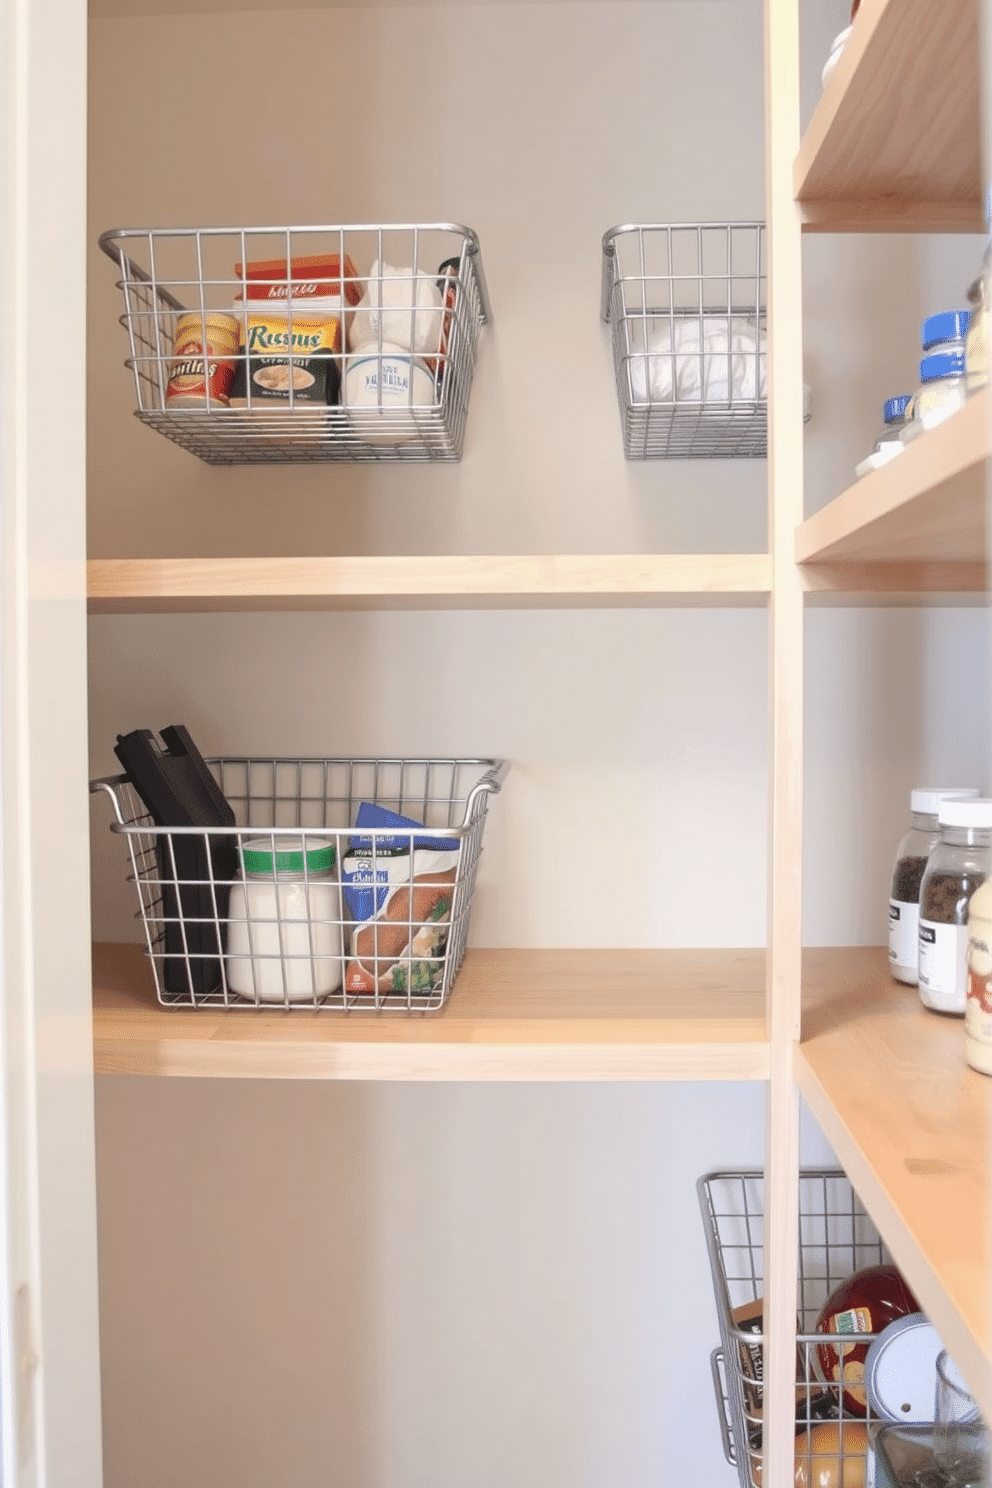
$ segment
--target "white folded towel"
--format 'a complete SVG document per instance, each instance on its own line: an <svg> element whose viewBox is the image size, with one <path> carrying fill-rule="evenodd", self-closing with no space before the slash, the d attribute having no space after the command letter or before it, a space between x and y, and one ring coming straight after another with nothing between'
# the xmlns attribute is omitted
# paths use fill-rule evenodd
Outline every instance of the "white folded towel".
<svg viewBox="0 0 992 1488"><path fill-rule="evenodd" d="M764 330L757 328L753 320L742 317L706 315L681 317L631 316L625 322L631 395L633 403L684 401L723 403L731 401L753 402L766 397L766 340Z"/></svg>

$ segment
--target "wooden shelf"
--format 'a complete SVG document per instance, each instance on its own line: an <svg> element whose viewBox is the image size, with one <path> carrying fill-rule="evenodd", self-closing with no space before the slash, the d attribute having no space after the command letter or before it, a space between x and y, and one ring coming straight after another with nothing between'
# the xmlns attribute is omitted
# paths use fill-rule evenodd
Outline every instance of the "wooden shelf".
<svg viewBox="0 0 992 1488"><path fill-rule="evenodd" d="M94 949L95 1067L98 1073L253 1078L468 1080L751 1080L768 1078L768 1053L764 1027L764 952L760 950L470 950L446 1007L440 1013L415 1015L165 1009L156 1002L149 965L141 946L98 944Z"/></svg>
<svg viewBox="0 0 992 1488"><path fill-rule="evenodd" d="M992 397L975 396L949 418L908 445L894 460L869 474L801 524L796 535L796 560L808 565L808 587L880 587L889 571L889 585L901 585L915 575L919 587L946 589L984 589L985 583L986 535L986 477L992 450Z"/></svg>
<svg viewBox="0 0 992 1488"><path fill-rule="evenodd" d="M664 606L681 603L693 605L764 604L772 580L767 554L413 556L280 558L94 559L88 565L89 608L92 613L117 613L316 609L424 609Z"/></svg>
<svg viewBox="0 0 992 1488"><path fill-rule="evenodd" d="M806 231L984 231L980 155L981 128L978 0L863 0L853 31L805 133L794 167L794 188Z"/></svg>
<svg viewBox="0 0 992 1488"><path fill-rule="evenodd" d="M992 1218L989 1143L992 1132L992 1081L965 1065L963 1021L924 1010L916 991L891 982L885 948L808 951L804 956L804 1031L795 1062L799 1087L920 1302L965 1373L987 1416L992 1418L992 1324L989 1225Z"/></svg>

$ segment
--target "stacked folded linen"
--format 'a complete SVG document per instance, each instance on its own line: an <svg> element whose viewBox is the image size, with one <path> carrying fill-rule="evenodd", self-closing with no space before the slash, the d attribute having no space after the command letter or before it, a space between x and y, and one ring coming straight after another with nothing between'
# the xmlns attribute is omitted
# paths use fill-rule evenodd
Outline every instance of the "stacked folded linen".
<svg viewBox="0 0 992 1488"><path fill-rule="evenodd" d="M764 330L745 317L720 315L678 317L632 316L625 322L628 347L627 363L633 404L679 401L697 401L718 403L758 401L766 397L766 342Z"/></svg>

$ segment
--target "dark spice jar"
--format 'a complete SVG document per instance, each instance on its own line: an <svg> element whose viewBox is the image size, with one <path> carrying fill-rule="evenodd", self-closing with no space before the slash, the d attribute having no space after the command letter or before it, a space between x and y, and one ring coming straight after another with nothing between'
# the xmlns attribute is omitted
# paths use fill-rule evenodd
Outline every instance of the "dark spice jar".
<svg viewBox="0 0 992 1488"><path fill-rule="evenodd" d="M892 978L908 985L916 985L918 980L919 934L919 897L921 884L929 856L939 839L938 809L941 799L973 799L979 796L979 789L971 787L939 788L913 788L911 795L911 825L897 847L890 889L889 912L889 961Z"/></svg>
<svg viewBox="0 0 992 1488"><path fill-rule="evenodd" d="M922 1002L933 1010L961 1015L965 1014L967 990L968 903L974 893L989 875L992 850L992 799L944 799L938 806L940 837L930 855L920 888L918 988Z"/></svg>

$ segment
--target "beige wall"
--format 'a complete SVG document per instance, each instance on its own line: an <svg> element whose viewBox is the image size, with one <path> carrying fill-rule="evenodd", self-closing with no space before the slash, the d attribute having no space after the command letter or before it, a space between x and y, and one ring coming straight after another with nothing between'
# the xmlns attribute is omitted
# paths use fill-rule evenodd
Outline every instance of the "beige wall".
<svg viewBox="0 0 992 1488"><path fill-rule="evenodd" d="M109 1488L287 1483L409 1488L734 1482L720 1452L708 1370L716 1329L693 1183L707 1167L761 1162L761 1088L311 1088L98 1081L102 1304ZM761 217L761 54L758 0L659 3L408 6L95 22L93 30L91 237L110 225L456 219L478 230L493 301L470 409L464 461L441 469L208 470L134 421L111 265L93 249L90 300L90 535L93 554L761 550L765 546L765 462L625 463L605 331L598 319L601 233L616 222ZM515 614L153 617L91 621L91 766L110 771L115 732L183 720L209 752L454 752L505 754L514 767L490 818L472 939L483 945L761 944L764 940L766 615L759 609ZM988 696L967 670L984 622L976 611L932 613L820 611L810 617L809 938L876 941L885 933L885 878L912 784L935 772L985 772ZM813 506L844 486L875 433L881 403L913 364L920 300L956 287L956 271L923 258L913 238L808 246L811 327L807 358L815 412L807 443ZM94 912L97 935L137 939L120 853L95 811ZM834 0L809 21L814 60L841 26Z"/></svg>

